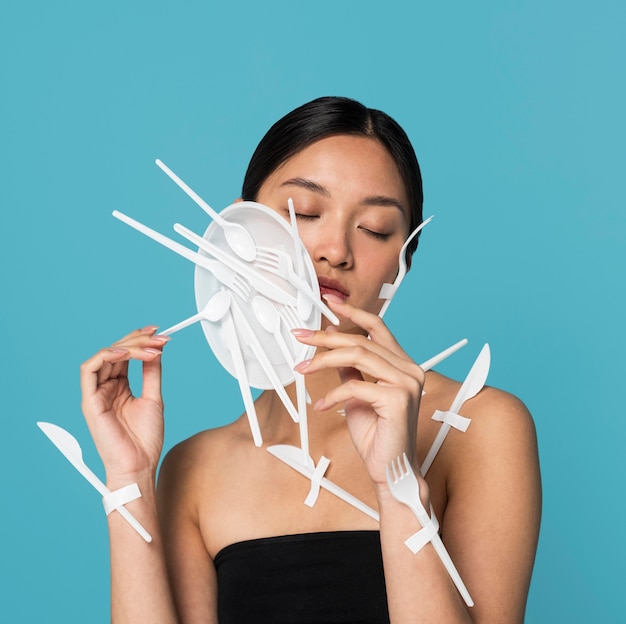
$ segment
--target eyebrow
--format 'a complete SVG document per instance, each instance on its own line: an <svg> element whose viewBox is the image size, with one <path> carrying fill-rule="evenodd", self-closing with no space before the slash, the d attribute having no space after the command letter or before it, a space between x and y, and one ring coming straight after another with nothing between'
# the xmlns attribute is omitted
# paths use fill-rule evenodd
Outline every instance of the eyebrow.
<svg viewBox="0 0 626 624"><path fill-rule="evenodd" d="M280 184L281 187L290 186L300 187L325 197L331 197L330 192L323 186L311 180L304 178L296 177L287 180ZM365 196L359 203L366 206L385 206L396 207L404 214L406 210L402 203L398 200L392 197L381 195Z"/></svg>
<svg viewBox="0 0 626 624"><path fill-rule="evenodd" d="M319 184L313 181L304 178L296 177L287 180L280 185L281 187L290 186L294 186L302 188L324 196L325 197L330 197L330 194L326 188Z"/></svg>

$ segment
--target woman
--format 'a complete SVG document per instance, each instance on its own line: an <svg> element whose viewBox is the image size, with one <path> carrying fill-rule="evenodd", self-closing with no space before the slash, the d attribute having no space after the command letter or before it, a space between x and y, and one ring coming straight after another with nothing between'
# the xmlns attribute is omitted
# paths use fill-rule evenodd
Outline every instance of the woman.
<svg viewBox="0 0 626 624"><path fill-rule="evenodd" d="M404 352L379 317L381 284L394 280L399 252L409 232L421 221L422 190L418 164L405 133L389 116L344 98L322 98L301 106L274 125L254 153L243 186L242 198L261 202L286 217L289 196L297 208L300 235L310 254L326 302L342 321L337 328L323 323L321 331L295 330L298 341L318 348L313 358L298 365L313 401L308 414L311 457L332 459L325 475L380 512L380 523L323 490L313 509L302 504L311 483L253 443L245 415L225 427L203 432L176 446L164 460L155 493L156 470L163 444L163 406L161 398L161 354L166 341L152 326L134 332L87 360L81 370L84 414L106 468L108 488L114 490L137 482L143 496L127 506L156 539L144 544L117 513L109 515L112 580L112 617L115 622L395 622L522 622L537 541L540 512L540 483L534 427L527 410L515 397L487 387L463 406L463 414L473 420L466 433L451 432L424 480L420 477L420 496L426 509L432 504L447 549L476 603L468 610L431 544L414 555L402 542L421 527L411 511L392 497L385 476L385 464L406 452L416 474L441 425L430 420L435 409L448 409L460 384L433 371L425 372ZM265 445L299 444L298 430L273 391L265 391L255 403ZM126 376L130 359L143 361L142 396L133 398Z"/></svg>

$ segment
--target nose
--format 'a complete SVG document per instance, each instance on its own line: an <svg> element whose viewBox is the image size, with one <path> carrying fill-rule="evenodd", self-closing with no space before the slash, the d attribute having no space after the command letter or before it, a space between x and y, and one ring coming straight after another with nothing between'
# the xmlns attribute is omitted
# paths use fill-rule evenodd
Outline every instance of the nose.
<svg viewBox="0 0 626 624"><path fill-rule="evenodd" d="M353 255L349 232L345 224L341 224L334 220L330 220L322 227L316 228L316 230L310 251L312 257L315 262L326 262L331 266L345 269L353 267Z"/></svg>

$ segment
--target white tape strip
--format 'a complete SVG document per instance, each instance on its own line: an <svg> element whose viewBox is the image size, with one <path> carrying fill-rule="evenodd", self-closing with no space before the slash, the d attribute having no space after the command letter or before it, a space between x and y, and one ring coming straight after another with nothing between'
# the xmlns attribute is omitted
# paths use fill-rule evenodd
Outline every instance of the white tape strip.
<svg viewBox="0 0 626 624"><path fill-rule="evenodd" d="M328 467L330 460L324 456L322 456L319 461L311 477L311 488L304 502L308 507L313 507L317 499L319 494L321 481Z"/></svg>
<svg viewBox="0 0 626 624"><path fill-rule="evenodd" d="M141 497L141 493L136 482L112 492L104 496L102 500L106 515L108 516L111 512L136 499Z"/></svg>
<svg viewBox="0 0 626 624"><path fill-rule="evenodd" d="M379 292L379 299L384 299L388 300L392 299L396 292L398 288L398 286L392 283L383 283Z"/></svg>
<svg viewBox="0 0 626 624"><path fill-rule="evenodd" d="M436 536L439 529L439 524L431 504L430 521L405 541L405 545L410 549L413 554L415 554L419 551Z"/></svg>
<svg viewBox="0 0 626 624"><path fill-rule="evenodd" d="M471 422L471 419L449 411L444 411L436 410L432 416L432 419L449 425L460 431L465 432L468 428Z"/></svg>

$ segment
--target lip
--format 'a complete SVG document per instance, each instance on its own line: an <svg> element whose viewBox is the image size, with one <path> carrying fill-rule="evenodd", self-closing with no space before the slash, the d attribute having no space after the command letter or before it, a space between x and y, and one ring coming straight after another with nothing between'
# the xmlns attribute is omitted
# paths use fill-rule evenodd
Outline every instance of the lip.
<svg viewBox="0 0 626 624"><path fill-rule="evenodd" d="M341 283L333 279L322 276L318 276L318 281L321 295L330 294L337 296L344 300L349 297L349 293Z"/></svg>

